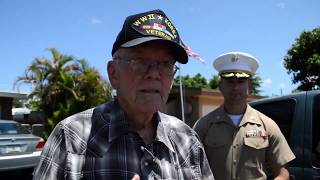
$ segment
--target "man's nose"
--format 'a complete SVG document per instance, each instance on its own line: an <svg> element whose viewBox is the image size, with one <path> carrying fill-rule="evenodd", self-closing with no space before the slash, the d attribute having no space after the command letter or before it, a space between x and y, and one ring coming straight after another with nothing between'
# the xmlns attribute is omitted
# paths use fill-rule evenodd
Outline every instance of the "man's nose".
<svg viewBox="0 0 320 180"><path fill-rule="evenodd" d="M160 77L160 73L161 69L160 71L159 67L157 63L154 63L150 64L152 63L148 64L148 67L146 73L148 76L149 77L158 78Z"/></svg>
<svg viewBox="0 0 320 180"><path fill-rule="evenodd" d="M235 90L239 89L239 85L240 86L238 82L234 82L232 88L233 89Z"/></svg>

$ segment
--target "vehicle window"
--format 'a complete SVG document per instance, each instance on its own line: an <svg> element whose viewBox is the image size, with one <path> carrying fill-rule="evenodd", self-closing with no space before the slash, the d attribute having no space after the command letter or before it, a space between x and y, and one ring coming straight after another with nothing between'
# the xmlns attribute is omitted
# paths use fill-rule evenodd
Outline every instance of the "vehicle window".
<svg viewBox="0 0 320 180"><path fill-rule="evenodd" d="M312 141L313 159L313 165L317 167L320 167L320 135L319 131L320 127L320 95L316 95L314 99L313 110L313 126L312 124L313 129L312 131L313 135Z"/></svg>
<svg viewBox="0 0 320 180"><path fill-rule="evenodd" d="M20 125L21 124L15 123L0 123L0 135L4 135L17 134L30 134L30 132L25 128Z"/></svg>
<svg viewBox="0 0 320 180"><path fill-rule="evenodd" d="M277 124L290 145L290 137L291 129L293 118L294 111L296 103L297 102L293 99L288 99L290 100L283 100L275 101L268 103L260 104L252 106L257 110L261 112L269 117L274 120Z"/></svg>

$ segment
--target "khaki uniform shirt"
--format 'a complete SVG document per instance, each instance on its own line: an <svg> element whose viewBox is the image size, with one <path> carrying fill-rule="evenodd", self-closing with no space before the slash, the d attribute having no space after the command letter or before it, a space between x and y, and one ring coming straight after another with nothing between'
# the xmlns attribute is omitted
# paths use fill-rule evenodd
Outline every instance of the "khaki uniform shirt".
<svg viewBox="0 0 320 180"><path fill-rule="evenodd" d="M232 121L225 112L223 106L205 116L199 120L194 127L204 145L211 169L214 175L217 180L233 180L266 179L266 172L267 166L273 168L279 168L294 159L296 159L279 128L274 121L258 111L247 105L246 111L238 126L235 126Z"/></svg>

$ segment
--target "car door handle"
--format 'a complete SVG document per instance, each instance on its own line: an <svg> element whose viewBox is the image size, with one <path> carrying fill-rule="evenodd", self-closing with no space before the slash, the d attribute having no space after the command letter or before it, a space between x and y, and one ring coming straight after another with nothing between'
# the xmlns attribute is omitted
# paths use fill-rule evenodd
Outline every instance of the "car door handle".
<svg viewBox="0 0 320 180"><path fill-rule="evenodd" d="M295 176L294 175L290 175L289 178L289 180L296 180Z"/></svg>

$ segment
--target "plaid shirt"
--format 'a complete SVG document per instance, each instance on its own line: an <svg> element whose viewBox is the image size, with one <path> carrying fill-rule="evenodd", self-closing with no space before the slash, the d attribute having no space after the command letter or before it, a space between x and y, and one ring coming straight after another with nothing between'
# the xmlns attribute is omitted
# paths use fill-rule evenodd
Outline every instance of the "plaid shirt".
<svg viewBox="0 0 320 180"><path fill-rule="evenodd" d="M214 179L211 171L203 148L195 132L180 120L176 118L159 112L153 116L157 123L157 131L155 140L147 146L136 132L130 130L127 120L117 101L114 101L97 107L74 115L64 120L58 124L51 134L46 143L42 153L40 162L34 172L34 180L73 179L101 180L112 179L131 179L135 174L139 175L141 179Z"/></svg>

